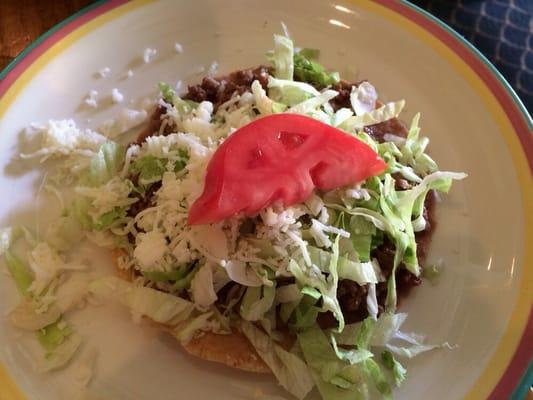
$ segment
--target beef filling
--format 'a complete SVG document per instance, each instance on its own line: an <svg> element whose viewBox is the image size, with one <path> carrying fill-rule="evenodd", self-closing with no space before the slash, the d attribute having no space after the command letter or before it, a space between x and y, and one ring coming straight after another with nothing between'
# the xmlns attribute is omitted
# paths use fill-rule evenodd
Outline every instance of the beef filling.
<svg viewBox="0 0 533 400"><path fill-rule="evenodd" d="M182 98L198 102L209 101L213 103L215 112L220 105L227 101L236 93L241 94L251 91L251 84L257 79L265 90L267 88L268 78L273 69L265 66L255 67L236 71L222 77L204 77L201 83L196 85L190 85L187 92ZM361 286L354 281L346 280L340 280L337 292L337 296L347 323L351 323L363 320L367 315L366 297L368 292L367 285ZM435 196L433 190L427 196L424 206L424 216L427 222L425 230L415 233L419 263L422 267L425 262L435 225L434 211L435 205ZM404 124L396 118L387 121L365 127L364 131L378 142L384 142L384 134L391 134L402 137L407 137L407 130ZM389 277L391 273L395 251L395 245L386 237L383 244L373 250L371 256L377 259L385 276ZM396 273L398 300L408 295L411 288L420 284L422 279L408 271L403 263L398 268ZM331 87L340 94L330 101L334 109L351 108L350 95L352 86L359 84L341 81ZM161 183L151 185L147 192L141 195L135 194L139 199L130 209L128 214L132 216L153 205L153 195L159 188ZM165 108L160 106L154 112L147 128L138 136L137 143L142 143L149 135L158 135L161 125L161 116L165 113ZM380 312L383 312L387 291L386 281L378 284L376 289ZM336 326L336 321L331 313L320 313L317 321L323 328ZM395 182L396 190L407 190L412 186L400 176L395 176ZM163 130L162 134L168 134L173 130L169 127ZM318 90L323 87L314 85Z"/></svg>
<svg viewBox="0 0 533 400"><path fill-rule="evenodd" d="M235 93L242 94L250 91L251 85L257 79L265 90L267 87L269 74L272 72L272 68L264 66L240 70L233 72L228 75L216 78L212 77L204 77L201 84L188 86L188 91L183 97L184 99L196 101L196 102L209 101L214 104L214 111L215 113L219 106L230 99Z"/></svg>

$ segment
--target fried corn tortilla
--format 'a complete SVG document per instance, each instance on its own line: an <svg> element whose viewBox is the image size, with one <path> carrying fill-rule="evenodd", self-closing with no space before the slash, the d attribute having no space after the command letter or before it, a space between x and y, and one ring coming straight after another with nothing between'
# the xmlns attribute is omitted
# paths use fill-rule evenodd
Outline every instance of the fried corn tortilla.
<svg viewBox="0 0 533 400"><path fill-rule="evenodd" d="M191 340L186 343L181 343L186 352L201 359L227 365L227 366L251 372L264 373L272 373L268 367L260 357L246 337L238 330L235 327L229 335L198 331ZM125 255L123 250L117 249L112 252L113 257L119 277L131 282L134 278L134 274L130 270L126 270L119 268L118 257ZM164 331L172 333L174 328L162 324L151 321Z"/></svg>

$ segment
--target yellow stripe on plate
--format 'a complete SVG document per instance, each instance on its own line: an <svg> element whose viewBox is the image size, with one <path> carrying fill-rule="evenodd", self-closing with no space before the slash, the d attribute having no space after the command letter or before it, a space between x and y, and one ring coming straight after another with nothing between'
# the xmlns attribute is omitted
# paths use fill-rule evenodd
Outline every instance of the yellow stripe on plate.
<svg viewBox="0 0 533 400"><path fill-rule="evenodd" d="M9 376L7 372L4 367L0 363L0 400L24 400L25 397L17 386Z"/></svg>

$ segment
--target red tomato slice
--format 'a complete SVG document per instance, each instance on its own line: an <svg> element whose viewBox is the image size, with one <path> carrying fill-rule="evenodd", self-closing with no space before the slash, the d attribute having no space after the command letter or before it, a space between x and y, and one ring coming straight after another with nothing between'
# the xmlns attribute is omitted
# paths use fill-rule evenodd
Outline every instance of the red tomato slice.
<svg viewBox="0 0 533 400"><path fill-rule="evenodd" d="M307 116L297 114L281 113L257 119L237 130L227 138L214 154L208 166L203 194L192 204L187 221L192 225L214 223L242 212L246 215L252 215L278 201L287 206L305 201L312 193L314 189L331 190L352 183L359 182L384 171L386 164L369 146L356 138L338 129Z"/></svg>

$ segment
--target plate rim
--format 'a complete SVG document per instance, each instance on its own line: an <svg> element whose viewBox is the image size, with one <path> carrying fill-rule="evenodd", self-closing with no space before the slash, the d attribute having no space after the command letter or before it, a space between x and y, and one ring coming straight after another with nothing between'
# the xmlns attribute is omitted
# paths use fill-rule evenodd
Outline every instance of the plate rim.
<svg viewBox="0 0 533 400"><path fill-rule="evenodd" d="M533 190L528 189L527 173L523 169L523 160L531 173L533 169L533 119L523 103L506 79L481 52L445 23L419 7L405 0L377 0L373 2L348 1L380 15L402 28L423 34L425 44L434 47L437 41L451 54L441 54L450 62L450 55L462 57L461 71L463 75L467 72L480 80L483 87L476 87L478 95L480 88L488 91L496 102L490 108L486 98L479 96L492 113L497 110L503 123L513 128L511 134L504 134L519 182L525 183L521 190L525 223L524 239L533 238L533 229L527 227L533 225L533 212L527 212L526 204L533 200ZM464 398L481 398L480 393L485 392L490 399L497 399L509 394L514 399L524 398L533 379L533 353L527 346L533 339L533 321L532 296L527 294L525 283L532 274L528 272L527 264L533 260L533 251L524 247L524 268L519 282L520 286L518 296L501 340L481 373ZM98 0L58 23L31 43L0 72L0 117L9 109L11 104L37 72L65 49L97 27L130 11L156 0ZM512 346L512 356L501 372L494 377L494 359L501 358L502 348L508 341L512 328L518 331L516 346ZM10 377L5 367L0 362L0 381L5 392L11 399L22 399L26 397ZM489 391L484 388L487 375L493 380ZM467 76L468 83L473 85L472 76ZM529 302L529 316L524 316ZM519 141L518 145L511 143L513 139Z"/></svg>

